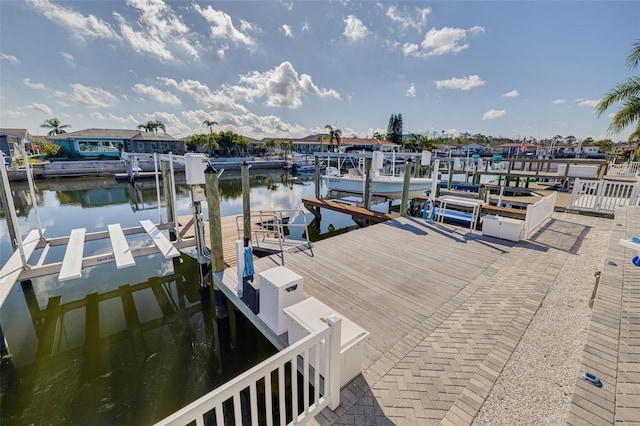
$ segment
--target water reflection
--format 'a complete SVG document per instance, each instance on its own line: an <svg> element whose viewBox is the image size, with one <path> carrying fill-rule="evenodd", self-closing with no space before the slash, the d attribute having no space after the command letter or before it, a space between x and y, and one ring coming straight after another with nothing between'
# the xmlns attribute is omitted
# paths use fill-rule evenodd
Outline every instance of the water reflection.
<svg viewBox="0 0 640 426"><path fill-rule="evenodd" d="M226 317L217 318L213 298L200 292L197 263L186 255L174 261L171 273L133 284L114 282L109 290L89 293L80 298L64 301L61 295L50 296L45 302L38 296L40 282L23 282L9 301L14 314L3 319L12 357L2 364L2 396L1 400L2 424L148 424L159 420L273 354L276 349L243 317L230 308ZM14 327L19 318L28 320L23 322L22 327Z"/></svg>
<svg viewBox="0 0 640 426"><path fill-rule="evenodd" d="M0 324L9 344L10 357L2 360L0 409L2 425L45 424L149 424L166 416L269 356L275 350L252 325L230 307L226 317L217 318L213 298L201 293L196 262L184 254L179 261L166 261L159 256L137 258L135 267L117 270L113 263L85 269L82 279L61 283L52 275L14 286L0 312ZM154 181L141 181L133 185L110 178L37 181L36 200L47 238L68 235L71 229L85 227L88 232L104 231L109 223L119 223L124 227L137 226L143 218L158 222L158 200ZM297 209L303 197L314 195L313 176L295 176L279 171L251 171L251 210ZM306 212L310 239L315 241L356 227L349 216L327 210L319 221ZM220 179L221 211L223 216L242 214L242 187L239 173L225 172ZM22 235L35 228L34 212L26 183L13 183L12 194ZM3 265L12 253L4 212L0 212L0 260ZM188 188L184 181L177 180L177 215L191 215ZM109 252L109 244L105 240L86 242L84 256ZM65 248L59 245L48 252L46 263L61 261ZM130 236L129 243L133 249L143 243ZM35 262L38 250L30 261ZM295 221L302 222L302 214Z"/></svg>

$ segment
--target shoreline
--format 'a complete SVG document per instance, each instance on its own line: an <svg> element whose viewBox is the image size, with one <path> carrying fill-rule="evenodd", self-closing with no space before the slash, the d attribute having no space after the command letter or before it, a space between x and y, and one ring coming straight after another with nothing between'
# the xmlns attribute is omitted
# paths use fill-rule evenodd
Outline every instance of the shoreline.
<svg viewBox="0 0 640 426"><path fill-rule="evenodd" d="M55 160L51 162L30 164L34 180L50 178L65 178L91 176L112 176L115 180L116 174L127 173L126 163L122 160L103 160L75 161ZM223 160L217 159L211 163L214 167L229 170L240 170L242 163L247 162L253 169L282 169L288 163L284 160L276 160L256 159L256 157L236 157ZM26 169L21 166L8 168L7 172L10 182L27 181ZM141 172L153 172L155 168L152 161L140 161ZM184 172L184 165L174 163L174 169L178 172Z"/></svg>

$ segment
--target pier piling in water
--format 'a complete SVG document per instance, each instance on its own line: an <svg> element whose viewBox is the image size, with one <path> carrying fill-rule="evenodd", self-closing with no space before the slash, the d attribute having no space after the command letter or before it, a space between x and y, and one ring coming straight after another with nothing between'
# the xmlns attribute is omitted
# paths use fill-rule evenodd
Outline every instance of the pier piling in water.
<svg viewBox="0 0 640 426"><path fill-rule="evenodd" d="M250 167L246 161L244 161L241 167L241 181L242 185L243 209L243 227L244 247L248 247L251 240L251 220L250 197L250 190L249 169Z"/></svg>
<svg viewBox="0 0 640 426"><path fill-rule="evenodd" d="M410 157L406 161L405 171L403 185L402 195L400 207L400 216L407 216L407 208L409 192L410 180L412 172L412 161Z"/></svg>

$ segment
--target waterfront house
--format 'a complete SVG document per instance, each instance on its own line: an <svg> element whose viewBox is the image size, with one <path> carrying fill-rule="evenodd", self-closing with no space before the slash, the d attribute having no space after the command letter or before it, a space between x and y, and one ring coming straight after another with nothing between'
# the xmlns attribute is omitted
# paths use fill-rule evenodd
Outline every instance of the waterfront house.
<svg viewBox="0 0 640 426"><path fill-rule="evenodd" d="M121 151L143 153L167 153L171 152L177 155L183 155L185 151L185 142L169 135L122 129L97 129L93 128L74 132L51 136L46 139L66 149L68 155L84 157L108 157L119 158Z"/></svg>
<svg viewBox="0 0 640 426"><path fill-rule="evenodd" d="M29 133L27 129L4 128L0 128L0 149L6 157L14 158L21 156L21 152L14 147L18 146L23 147L28 154L35 154L34 147L33 138Z"/></svg>

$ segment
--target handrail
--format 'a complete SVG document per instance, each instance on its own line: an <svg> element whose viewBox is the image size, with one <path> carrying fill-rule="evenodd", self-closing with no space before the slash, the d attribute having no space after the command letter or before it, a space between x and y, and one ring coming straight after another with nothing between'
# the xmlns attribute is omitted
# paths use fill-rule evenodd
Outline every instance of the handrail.
<svg viewBox="0 0 640 426"><path fill-rule="evenodd" d="M273 356L162 420L155 426L183 426L195 422L196 426L204 426L206 414L213 412L217 426L227 425L226 416L232 424L242 425L244 417L254 425L258 425L258 400L263 399L265 407L265 423L270 426L274 421L274 415L278 415L283 426L290 413L292 421L288 425L307 421L328 405L334 411L340 403L340 374L341 318L333 316L327 319L328 327L310 335L281 351ZM270 377L277 371L277 391L278 405L274 408L272 404L273 389ZM289 364L289 371L292 375L290 388L286 388L285 365ZM298 386L302 386L303 400L302 413L298 408ZM257 386L258 381L264 381L264 398L258 397ZM320 376L321 351L325 353L324 360L324 376ZM286 401L289 397L291 401L291 410L286 409ZM240 394L249 389L248 399ZM301 383L297 375L300 361ZM223 404L231 404L231 409L223 409ZM314 388L310 396L310 386Z"/></svg>
<svg viewBox="0 0 640 426"><path fill-rule="evenodd" d="M265 242L267 238L271 236L277 242L281 255L282 263L284 266L284 245L286 241L285 234L285 228L303 228L303 234L308 248L311 248L311 242L309 239L308 224L306 216L302 209L283 209L279 210L262 210L254 212L250 215L250 219L251 223L257 223L258 227L250 229L253 236L252 240L256 247L260 247L260 242ZM239 240L243 238L244 232L242 216L236 216L236 226ZM295 218L302 213L303 223L294 223Z"/></svg>

